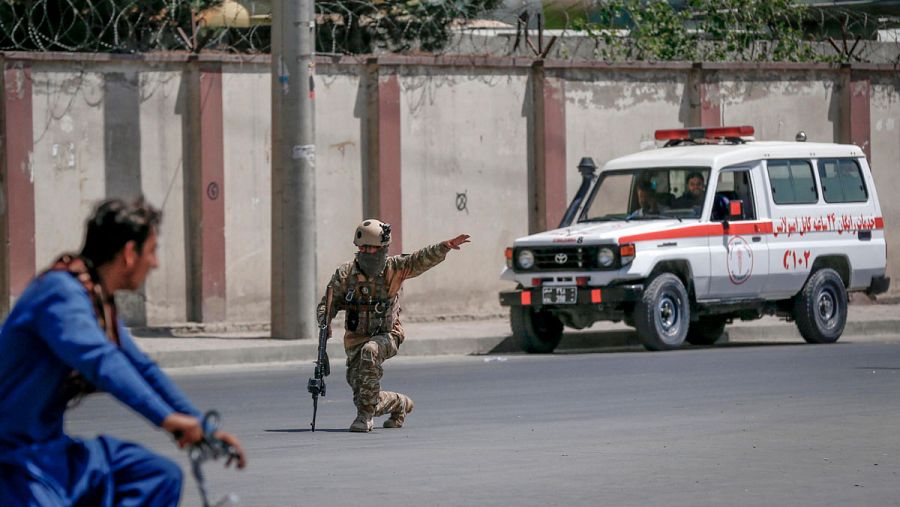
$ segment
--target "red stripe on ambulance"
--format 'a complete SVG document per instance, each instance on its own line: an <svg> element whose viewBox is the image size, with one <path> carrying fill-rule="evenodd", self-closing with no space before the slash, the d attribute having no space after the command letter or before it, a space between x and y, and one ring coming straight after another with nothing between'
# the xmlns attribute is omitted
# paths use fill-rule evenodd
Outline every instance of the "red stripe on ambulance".
<svg viewBox="0 0 900 507"><path fill-rule="evenodd" d="M698 237L709 237L729 235L771 234L773 230L772 221L756 221L754 222L731 222L726 230L721 223L704 224L687 226L678 228L648 233L625 236L619 239L619 244L644 241L676 239Z"/></svg>

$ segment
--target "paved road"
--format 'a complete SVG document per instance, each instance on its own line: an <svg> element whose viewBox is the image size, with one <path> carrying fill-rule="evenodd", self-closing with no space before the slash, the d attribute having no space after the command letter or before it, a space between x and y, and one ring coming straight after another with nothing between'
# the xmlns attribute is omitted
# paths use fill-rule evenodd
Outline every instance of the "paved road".
<svg viewBox="0 0 900 507"><path fill-rule="evenodd" d="M728 346L663 353L634 352L390 360L384 385L415 397L416 409L403 430L378 429L371 435L344 432L355 415L341 368L336 363L314 435L308 431L312 405L304 390L311 365L176 375L176 379L202 407L216 407L224 413L226 427L240 435L249 451L251 466L241 474L209 466L210 485L218 496L231 489L240 495L242 506L333 506L374 505L398 506L695 505L900 505L900 343L850 343L827 346L783 345ZM187 463L165 437L108 398L98 395L70 413L68 430L85 435L103 432L138 441ZM187 481L183 505L199 505L195 483Z"/></svg>

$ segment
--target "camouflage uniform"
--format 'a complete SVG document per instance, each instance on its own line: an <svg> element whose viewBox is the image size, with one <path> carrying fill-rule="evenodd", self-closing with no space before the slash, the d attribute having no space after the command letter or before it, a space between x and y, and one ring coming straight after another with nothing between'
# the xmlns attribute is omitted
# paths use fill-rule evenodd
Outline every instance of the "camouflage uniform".
<svg viewBox="0 0 900 507"><path fill-rule="evenodd" d="M399 318L400 310L399 300L403 281L418 276L443 261L450 249L446 241L422 249L410 255L400 255L388 257L385 269L380 276L369 278L359 268L354 260L339 266L329 283L333 290L332 318L339 310L345 310L345 326L344 345L347 355L347 380L353 392L353 400L359 415L369 419L385 414L391 414L391 419L385 423L385 427L400 427L406 414L412 409L412 401L402 394L381 390L380 381L383 374L382 362L396 355L405 335ZM321 322L325 312L325 298L318 305L318 317Z"/></svg>

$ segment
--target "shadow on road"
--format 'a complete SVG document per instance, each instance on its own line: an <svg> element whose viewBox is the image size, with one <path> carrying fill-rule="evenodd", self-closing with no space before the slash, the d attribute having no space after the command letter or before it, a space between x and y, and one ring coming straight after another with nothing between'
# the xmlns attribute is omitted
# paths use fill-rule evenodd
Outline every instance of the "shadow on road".
<svg viewBox="0 0 900 507"><path fill-rule="evenodd" d="M801 341L795 342L773 341L755 341L751 342L730 342L720 343L709 346L691 346L690 348L698 349L709 348L730 348L753 347L789 346L799 346L810 345Z"/></svg>
<svg viewBox="0 0 900 507"><path fill-rule="evenodd" d="M645 350L634 330L625 330L601 331L582 331L566 332L554 353L561 354L594 353L601 352L632 352ZM795 342L773 341L730 342L725 341L708 346L694 346L686 343L681 350L747 347L782 346L789 346L806 345L801 341ZM518 340L513 336L509 336L485 354L504 354L522 352Z"/></svg>
<svg viewBox="0 0 900 507"><path fill-rule="evenodd" d="M615 330L613 331L577 331L565 333L556 351L563 352L567 350L602 349L616 347L642 347L635 331L631 330ZM489 354L519 352L521 348L515 336L508 336L487 353Z"/></svg>
<svg viewBox="0 0 900 507"><path fill-rule="evenodd" d="M264 430L265 432L282 433L310 433L312 432L310 428L302 428L298 429L268 429ZM338 432L345 433L350 431L347 429L339 429L317 428L316 432Z"/></svg>

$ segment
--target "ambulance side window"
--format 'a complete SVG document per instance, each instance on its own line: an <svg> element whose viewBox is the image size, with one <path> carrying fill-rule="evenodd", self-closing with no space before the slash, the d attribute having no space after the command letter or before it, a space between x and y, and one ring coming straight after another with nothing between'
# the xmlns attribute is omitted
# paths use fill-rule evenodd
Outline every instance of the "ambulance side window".
<svg viewBox="0 0 900 507"><path fill-rule="evenodd" d="M767 170L773 199L775 203L780 205L801 204L812 204L818 202L818 196L811 163L806 160L770 160L767 164Z"/></svg>
<svg viewBox="0 0 900 507"><path fill-rule="evenodd" d="M748 170L724 171L719 174L714 197L711 219L715 221L727 219L731 221L743 221L756 219L755 205L749 169ZM740 202L740 215L731 215L731 202Z"/></svg>

